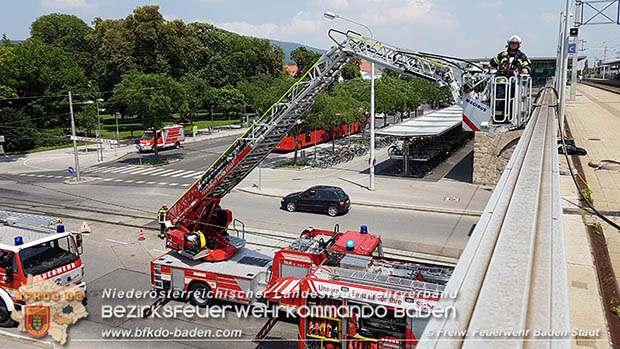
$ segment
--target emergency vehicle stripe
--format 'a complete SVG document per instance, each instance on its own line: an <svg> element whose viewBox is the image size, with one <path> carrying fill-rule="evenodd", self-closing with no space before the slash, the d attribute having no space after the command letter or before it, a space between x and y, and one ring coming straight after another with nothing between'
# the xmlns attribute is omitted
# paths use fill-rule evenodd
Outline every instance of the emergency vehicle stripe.
<svg viewBox="0 0 620 349"><path fill-rule="evenodd" d="M480 131L480 129L475 126L477 125L473 124L463 113L463 122L468 126L470 130L475 131Z"/></svg>

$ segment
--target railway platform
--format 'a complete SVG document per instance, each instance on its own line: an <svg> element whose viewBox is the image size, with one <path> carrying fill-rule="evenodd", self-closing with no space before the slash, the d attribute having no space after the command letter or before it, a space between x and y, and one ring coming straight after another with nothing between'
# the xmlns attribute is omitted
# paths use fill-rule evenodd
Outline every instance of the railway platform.
<svg viewBox="0 0 620 349"><path fill-rule="evenodd" d="M571 327L576 328L597 327L603 329L607 328L608 333L601 332L599 338L575 336L573 347L585 347L608 348L619 333L618 316L613 313L614 307L618 301L618 282L620 275L620 232L593 215L577 207L586 205L578 200L580 196L570 176L565 174L561 179L567 252L570 303L571 307ZM566 128L567 136L574 139L577 146L585 148L589 154L582 156L572 156L572 162L578 174L578 183L583 187L586 183L590 190L594 207L614 222L620 225L620 166L607 166L597 169L588 165L600 164L602 160L611 160L620 161L620 138L617 133L620 128L620 94L585 84L579 84L576 101L567 102ZM560 155L560 164L566 166L565 158ZM599 227L602 231L603 235L596 231Z"/></svg>

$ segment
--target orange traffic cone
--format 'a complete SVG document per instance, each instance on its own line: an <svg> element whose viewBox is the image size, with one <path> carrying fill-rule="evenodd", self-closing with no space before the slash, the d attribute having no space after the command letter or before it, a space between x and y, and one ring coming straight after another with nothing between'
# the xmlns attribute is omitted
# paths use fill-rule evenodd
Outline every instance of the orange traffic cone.
<svg viewBox="0 0 620 349"><path fill-rule="evenodd" d="M145 239L142 229L140 229L140 231L138 239L140 241L146 240Z"/></svg>

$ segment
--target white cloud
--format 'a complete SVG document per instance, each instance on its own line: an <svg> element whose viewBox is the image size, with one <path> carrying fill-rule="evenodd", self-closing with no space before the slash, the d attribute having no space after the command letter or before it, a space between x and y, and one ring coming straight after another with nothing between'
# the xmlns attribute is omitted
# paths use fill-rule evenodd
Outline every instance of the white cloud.
<svg viewBox="0 0 620 349"><path fill-rule="evenodd" d="M269 23L267 24L252 24L245 22L227 22L225 23L216 24L216 26L235 33L243 35L256 37L263 38L271 38L275 39L274 35L278 29L278 25Z"/></svg>
<svg viewBox="0 0 620 349"><path fill-rule="evenodd" d="M349 0L312 0L312 4L318 7L324 8L325 11L338 10L349 8Z"/></svg>

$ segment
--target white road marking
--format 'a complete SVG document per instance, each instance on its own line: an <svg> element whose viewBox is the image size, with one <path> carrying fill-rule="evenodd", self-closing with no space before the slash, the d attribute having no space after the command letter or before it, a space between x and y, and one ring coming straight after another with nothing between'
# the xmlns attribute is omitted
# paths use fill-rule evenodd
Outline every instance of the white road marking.
<svg viewBox="0 0 620 349"><path fill-rule="evenodd" d="M180 173L172 175L171 177L178 177L190 174L194 172L195 171L186 171L188 170L184 171Z"/></svg>
<svg viewBox="0 0 620 349"><path fill-rule="evenodd" d="M165 182L161 182L158 184L162 185L166 185L169 183Z"/></svg>
<svg viewBox="0 0 620 349"><path fill-rule="evenodd" d="M196 172L191 172L191 173L184 176L181 177L183 178L187 178L192 177L197 175L201 175L205 172L203 171L194 171Z"/></svg>
<svg viewBox="0 0 620 349"><path fill-rule="evenodd" d="M169 183L170 186L175 186L179 185L179 183Z"/></svg>
<svg viewBox="0 0 620 349"><path fill-rule="evenodd" d="M126 183L132 183L135 181L131 180L125 180Z"/></svg>
<svg viewBox="0 0 620 349"><path fill-rule="evenodd" d="M155 184L155 182L151 181L149 182L145 183L147 184Z"/></svg>
<svg viewBox="0 0 620 349"><path fill-rule="evenodd" d="M190 186L190 184L181 184L181 186L188 187L186 186Z"/></svg>
<svg viewBox="0 0 620 349"><path fill-rule="evenodd" d="M197 178L199 178L203 175L201 174L199 175L197 175L191 178L199 179Z"/></svg>
<svg viewBox="0 0 620 349"><path fill-rule="evenodd" d="M145 181L137 181L134 183L139 184L145 183Z"/></svg>
<svg viewBox="0 0 620 349"><path fill-rule="evenodd" d="M164 175L159 174L161 175L159 176L169 176L173 174L174 173L185 172L185 170L175 170L175 171L168 173Z"/></svg>
<svg viewBox="0 0 620 349"><path fill-rule="evenodd" d="M44 177L48 178L52 178L55 176L51 175L48 175Z"/></svg>
<svg viewBox="0 0 620 349"><path fill-rule="evenodd" d="M45 177L45 175L37 175L35 176L40 178L42 177Z"/></svg>
<svg viewBox="0 0 620 349"><path fill-rule="evenodd" d="M175 169L168 169L164 170L159 172L158 171L156 175L159 176L165 173L171 173L175 171ZM149 175L155 175L155 172L154 172Z"/></svg>
<svg viewBox="0 0 620 349"><path fill-rule="evenodd" d="M126 169L130 166L128 165L121 167L113 169L114 170L108 171L104 171L107 173L117 173L121 171L128 170Z"/></svg>
<svg viewBox="0 0 620 349"><path fill-rule="evenodd" d="M23 174L19 174L19 176L26 176L29 174L21 173Z"/></svg>
<svg viewBox="0 0 620 349"><path fill-rule="evenodd" d="M143 168L139 170L132 173L132 174L136 175L134 174L141 174L148 171L153 170L150 168Z"/></svg>
<svg viewBox="0 0 620 349"><path fill-rule="evenodd" d="M103 179L103 181L111 181L114 179L112 178L105 178L107 179Z"/></svg>
<svg viewBox="0 0 620 349"><path fill-rule="evenodd" d="M115 179L114 182L121 182L124 180L120 179Z"/></svg>
<svg viewBox="0 0 620 349"><path fill-rule="evenodd" d="M63 176L55 176L54 178L61 179L59 178L63 178Z"/></svg>
<svg viewBox="0 0 620 349"><path fill-rule="evenodd" d="M113 243L117 243L121 244L126 245L129 243L121 241L110 239L106 239L106 241L113 242Z"/></svg>
<svg viewBox="0 0 620 349"><path fill-rule="evenodd" d="M165 169L157 168L151 168L141 174L145 175L149 175L160 172L165 171Z"/></svg>

